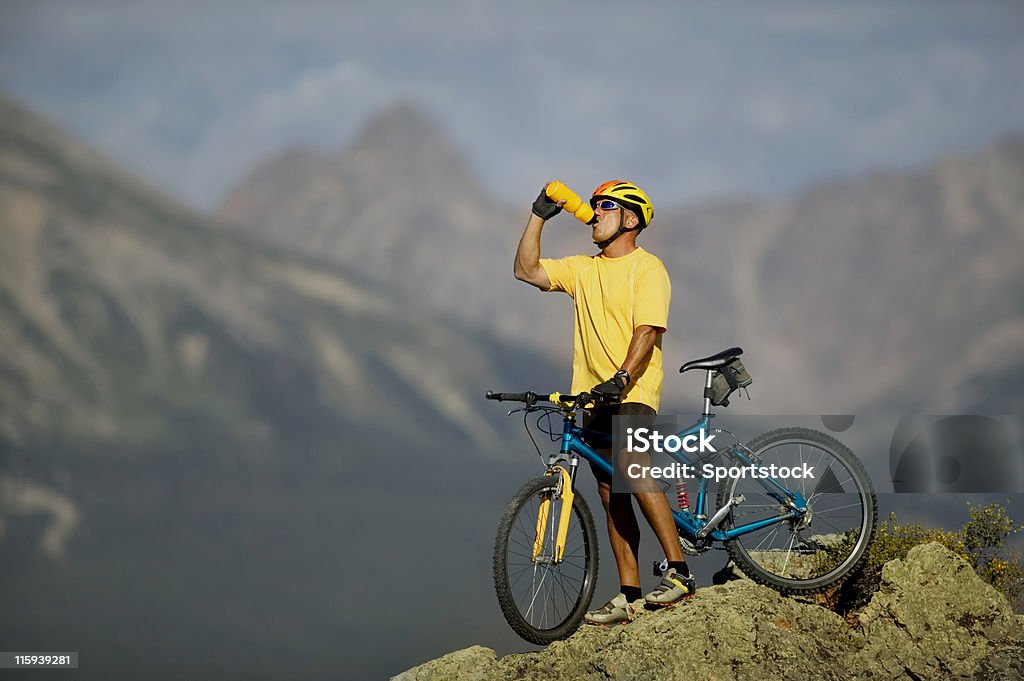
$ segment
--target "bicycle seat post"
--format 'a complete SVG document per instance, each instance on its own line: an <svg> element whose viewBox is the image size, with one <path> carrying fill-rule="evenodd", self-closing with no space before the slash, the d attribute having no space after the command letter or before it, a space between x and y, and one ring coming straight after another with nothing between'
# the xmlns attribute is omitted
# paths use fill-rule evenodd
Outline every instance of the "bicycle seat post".
<svg viewBox="0 0 1024 681"><path fill-rule="evenodd" d="M708 369L706 372L706 380L704 390L704 403L702 416L709 418L714 417L710 410L711 408L712 383L714 374L714 369Z"/></svg>

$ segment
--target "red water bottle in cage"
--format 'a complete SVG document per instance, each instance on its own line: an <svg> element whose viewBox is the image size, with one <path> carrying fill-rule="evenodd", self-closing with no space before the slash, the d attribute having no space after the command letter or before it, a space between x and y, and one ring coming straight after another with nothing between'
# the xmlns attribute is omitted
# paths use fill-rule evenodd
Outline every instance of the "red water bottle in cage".
<svg viewBox="0 0 1024 681"><path fill-rule="evenodd" d="M677 492L677 497L679 509L682 511L689 511L689 503L688 494L685 481L676 484Z"/></svg>

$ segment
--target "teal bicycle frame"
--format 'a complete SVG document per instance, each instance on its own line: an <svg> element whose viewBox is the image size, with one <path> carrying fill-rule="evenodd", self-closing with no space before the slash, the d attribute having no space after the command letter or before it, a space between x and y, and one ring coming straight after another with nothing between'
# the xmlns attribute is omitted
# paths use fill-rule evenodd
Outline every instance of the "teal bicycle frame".
<svg viewBox="0 0 1024 681"><path fill-rule="evenodd" d="M790 510L788 512L725 530L718 530L717 526L728 512L729 506L719 509L714 517L709 520L707 516L708 478L699 477L695 509L696 516L687 510L671 509L676 527L689 539L696 540L709 537L717 541L724 541L802 516L807 512L807 503L801 493L790 490L773 478L756 478L768 495ZM598 436L611 442L611 435L586 430L576 425L574 419L567 416L563 421L563 429L559 455L567 460L570 479L574 484L580 456L610 477L614 474L612 464L583 440L584 435ZM695 435L710 428L711 414L706 411L697 422L677 433L680 438L690 435ZM734 444L729 446L723 453L744 465L760 466L759 462L748 456L741 448ZM694 461L681 452L666 452L680 464L694 465Z"/></svg>

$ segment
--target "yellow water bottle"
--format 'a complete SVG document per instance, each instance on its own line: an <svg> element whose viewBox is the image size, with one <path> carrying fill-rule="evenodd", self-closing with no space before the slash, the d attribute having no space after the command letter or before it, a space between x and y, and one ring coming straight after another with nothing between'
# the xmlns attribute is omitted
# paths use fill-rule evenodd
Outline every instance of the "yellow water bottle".
<svg viewBox="0 0 1024 681"><path fill-rule="evenodd" d="M576 218L585 223L589 223L593 218L595 214L593 210L588 203L584 202L579 195L574 192L564 184L559 181L552 181L546 187L546 195L554 201L565 200L564 209L573 214Z"/></svg>

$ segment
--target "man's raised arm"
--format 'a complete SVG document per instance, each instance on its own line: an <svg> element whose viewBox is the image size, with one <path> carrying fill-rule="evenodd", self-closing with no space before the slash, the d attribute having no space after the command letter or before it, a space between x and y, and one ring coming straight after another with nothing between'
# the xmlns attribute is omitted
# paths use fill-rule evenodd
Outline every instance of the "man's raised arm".
<svg viewBox="0 0 1024 681"><path fill-rule="evenodd" d="M544 291L549 290L551 286L549 278L545 270L540 264L540 242L542 229L545 221L559 213L565 201L552 202L543 189L534 204L531 215L517 249L514 264L514 275L516 279L530 284Z"/></svg>

